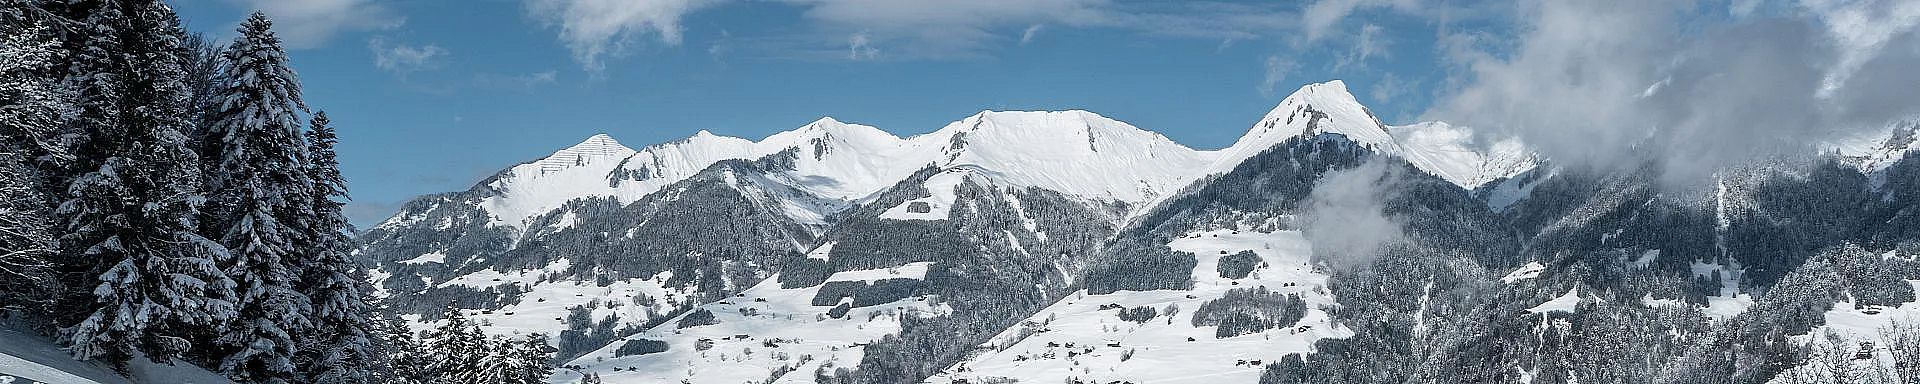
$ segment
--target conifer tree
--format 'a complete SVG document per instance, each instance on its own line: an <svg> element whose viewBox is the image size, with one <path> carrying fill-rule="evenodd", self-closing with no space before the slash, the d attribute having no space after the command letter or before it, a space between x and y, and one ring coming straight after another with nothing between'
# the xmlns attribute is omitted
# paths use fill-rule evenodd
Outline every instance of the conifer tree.
<svg viewBox="0 0 1920 384"><path fill-rule="evenodd" d="M232 257L224 266L225 273L237 283L239 317L217 341L217 369L235 380L270 383L296 380L295 336L309 331L309 299L295 289L308 250L299 247L304 235L298 226L303 217L311 217L303 143L297 114L303 107L297 81L266 15L256 12L239 26L239 34L224 54L228 64L218 109L213 113L207 136L213 158L207 159L210 205L207 230L230 250Z"/></svg>
<svg viewBox="0 0 1920 384"><path fill-rule="evenodd" d="M554 349L550 344L549 338L544 333L532 333L523 339L515 343L513 350L517 362L517 371L510 381L516 383L533 384L544 383L547 377L552 374L555 367L552 362Z"/></svg>
<svg viewBox="0 0 1920 384"><path fill-rule="evenodd" d="M477 352L482 355L478 365L474 371L451 372L447 374L457 382L468 383L499 383L503 384L516 383L525 369L518 355L518 343L514 340L498 336L486 337L486 349Z"/></svg>
<svg viewBox="0 0 1920 384"><path fill-rule="evenodd" d="M344 179L340 175L334 147L337 139L326 113L315 113L305 140L309 157L306 168L310 218L302 222L301 248L312 253L303 275L301 292L312 302L312 322L315 328L303 338L302 372L315 383L359 383L374 380L370 366L376 359L372 336L371 310L366 295L370 290L365 272L351 254L352 241L347 236L351 226L342 213L342 204L336 197L344 199L346 195Z"/></svg>
<svg viewBox="0 0 1920 384"><path fill-rule="evenodd" d="M438 380L456 382L463 382L482 370L482 362L489 346L483 333L462 314L458 308L449 307L442 324L427 333L423 342L431 378Z"/></svg>
<svg viewBox="0 0 1920 384"><path fill-rule="evenodd" d="M61 115L71 109L67 95L60 90L57 64L64 52L46 24L50 14L22 0L0 0L0 56L7 60L0 60L0 196L7 196L0 203L0 306L12 307L42 299L57 287L48 270L55 246L50 222L46 221L53 199L41 168L66 161L67 157L54 139L59 129Z"/></svg>
<svg viewBox="0 0 1920 384"><path fill-rule="evenodd" d="M431 382L434 378L431 374L431 362L428 358L420 342L415 338L414 334L404 321L396 318L386 322L383 331L383 347L386 369L382 374L381 382L393 384L421 384Z"/></svg>
<svg viewBox="0 0 1920 384"><path fill-rule="evenodd" d="M65 339L71 353L81 359L105 359L119 364L139 353L155 361L172 361L218 332L219 325L234 318L232 282L220 271L217 263L227 257L224 247L195 233L195 222L202 199L198 160L185 141L187 91L178 80L182 75L179 20L170 8L159 1L79 1L68 6L85 20L68 80L78 99L73 135L76 174L67 185L67 197L55 212L64 232L60 239L65 268L77 288L72 309L83 317L67 329Z"/></svg>

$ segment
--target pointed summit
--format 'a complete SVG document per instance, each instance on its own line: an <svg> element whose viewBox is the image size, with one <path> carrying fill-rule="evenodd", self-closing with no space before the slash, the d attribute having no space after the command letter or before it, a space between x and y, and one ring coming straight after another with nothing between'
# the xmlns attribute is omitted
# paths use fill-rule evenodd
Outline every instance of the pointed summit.
<svg viewBox="0 0 1920 384"><path fill-rule="evenodd" d="M602 160L623 158L634 153L633 149L624 146L607 134L601 133L592 136L575 145L560 150L537 162L542 173L551 172L574 166L596 162Z"/></svg>
<svg viewBox="0 0 1920 384"><path fill-rule="evenodd" d="M1342 80L1333 80L1328 82L1305 85L1284 99L1231 146L1219 151L1221 157L1212 168L1215 172L1230 168L1243 160L1293 137L1326 133L1340 134L1359 144L1375 147L1391 146L1394 140L1381 122L1354 98Z"/></svg>

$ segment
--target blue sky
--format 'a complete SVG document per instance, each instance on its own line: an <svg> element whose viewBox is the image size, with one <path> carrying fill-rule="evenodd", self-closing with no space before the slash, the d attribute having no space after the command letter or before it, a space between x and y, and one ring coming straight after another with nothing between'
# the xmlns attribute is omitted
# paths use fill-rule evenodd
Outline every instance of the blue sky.
<svg viewBox="0 0 1920 384"><path fill-rule="evenodd" d="M750 139L793 128L825 115L905 135L927 132L978 111L1086 109L1164 133L1181 143L1205 149L1227 145L1290 90L1309 82L1344 78L1362 100L1390 119L1408 119L1425 106L1428 93L1420 83L1433 80L1433 25L1421 20L1374 20L1337 24L1307 43L1300 18L1305 5L1286 2L1133 4L1110 12L1166 18L1165 25L1116 25L1020 11L923 9L1010 20L1006 22L926 22L931 32L880 21L831 19L820 4L756 1L709 4L679 15L676 42L646 22L632 22L609 45L624 43L624 53L585 59L569 48L564 17L542 9L566 1L393 1L318 0L306 5L232 0L179 0L175 4L191 30L225 38L250 9L265 8L287 40L311 107L328 111L340 130L343 167L355 195L354 219L363 226L390 213L395 205L419 194L463 189L491 172L605 131L632 147L682 138L702 129ZM1377 47L1366 53L1355 48L1363 28ZM1093 8L1103 2L1063 1L1064 6ZM1214 19L1224 15L1253 19L1231 23Z"/></svg>
<svg viewBox="0 0 1920 384"><path fill-rule="evenodd" d="M1859 101L1910 98L1920 79L1908 69L1920 64L1920 46L1920 4L1901 0L1550 1L1466 0L1139 1L1115 0L176 0L175 5L191 30L225 38L250 9L266 11L289 46L311 107L327 111L340 131L343 167L356 199L348 211L358 224L371 224L419 194L465 189L490 173L605 131L633 147L686 137L701 129L755 139L827 116L907 135L927 132L981 110L1089 110L1165 134L1197 149L1225 147L1285 95L1302 84L1339 79L1389 124L1436 118L1522 138L1552 159L1603 159L1655 131L1675 137L1672 147L1737 159L1781 136L1788 141L1817 133L1804 128L1879 124L1912 108ZM1775 62L1806 63L1806 68L1765 66ZM1691 164L1719 160L1667 156Z"/></svg>

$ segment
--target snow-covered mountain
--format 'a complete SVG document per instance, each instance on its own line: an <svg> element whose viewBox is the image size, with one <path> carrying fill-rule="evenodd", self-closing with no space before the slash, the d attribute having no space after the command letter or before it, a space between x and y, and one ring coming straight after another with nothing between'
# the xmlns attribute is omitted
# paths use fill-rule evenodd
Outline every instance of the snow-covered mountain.
<svg viewBox="0 0 1920 384"><path fill-rule="evenodd" d="M755 141L703 132L685 139L633 149L604 134L501 172L466 191L424 196L362 236L362 254L379 263L375 275L391 306L425 328L451 303L492 333L549 332L577 370L642 382L665 378L708 380L718 374L788 380L828 377L854 381L921 380L948 366L875 368L884 358L963 362L975 346L1000 334L1084 284L1111 284L1114 237L1134 218L1180 196L1192 203L1196 190L1239 188L1213 179L1252 161L1276 161L1286 156L1265 154L1286 145L1306 151L1361 151L1389 156L1463 191L1529 170L1534 158L1515 142L1499 142L1482 151L1469 130L1440 123L1386 126L1335 81L1302 87L1252 126L1234 145L1218 150L1194 150L1156 133L1086 111L977 113L926 133L907 137L826 118ZM1325 304L1333 298L1296 279L1218 280L1219 290L1180 294L1191 305L1250 294L1229 289L1241 282ZM745 353L689 353L675 348L737 339L740 334L759 342L808 352L754 355ZM842 276L903 269L923 270L916 282L848 287ZM1268 268L1294 268L1315 277L1299 252L1269 255ZM715 326L679 328L689 315L717 312ZM639 367L687 366L686 372L631 374ZM1266 226L1253 236L1299 236L1286 227ZM790 328L817 335L813 340L766 330ZM665 341L668 353L634 354L640 349ZM1219 230L1187 223L1178 235ZM1179 282L1198 270L1167 270ZM1341 335L1330 322L1312 334Z"/></svg>
<svg viewBox="0 0 1920 384"><path fill-rule="evenodd" d="M1250 157L1291 138L1321 134L1337 134L1374 151L1403 158L1418 168L1467 189L1474 189L1489 182L1516 175L1536 166L1536 157L1514 138L1491 140L1485 145L1478 145L1472 130L1440 122L1423 122L1400 126L1386 125L1353 97L1342 80L1305 85L1269 112L1232 145L1215 153L1213 163L1207 168L1210 173L1225 172Z"/></svg>

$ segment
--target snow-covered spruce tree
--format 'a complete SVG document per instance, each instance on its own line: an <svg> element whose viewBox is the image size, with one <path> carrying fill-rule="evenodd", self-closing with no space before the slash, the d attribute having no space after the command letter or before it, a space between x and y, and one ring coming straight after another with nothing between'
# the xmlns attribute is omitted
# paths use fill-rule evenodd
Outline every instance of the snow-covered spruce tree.
<svg viewBox="0 0 1920 384"><path fill-rule="evenodd" d="M378 381L391 384L424 384L432 381L431 361L426 353L422 344L417 340L405 321L397 318L391 318L382 326L382 349L384 353L386 370L379 372L381 376Z"/></svg>
<svg viewBox="0 0 1920 384"><path fill-rule="evenodd" d="M186 52L186 77L184 81L191 94L189 105L194 114L193 118L194 128L186 132L190 140L197 143L204 143L208 141L206 137L211 118L220 105L220 97L224 80L222 70L225 63L223 55L227 46L202 33L194 33L184 40L183 45ZM210 158L211 154L201 153L202 158ZM197 149L208 149L203 146Z"/></svg>
<svg viewBox="0 0 1920 384"><path fill-rule="evenodd" d="M180 130L187 125L186 92L181 83L180 40L183 35L174 11L159 1L91 1L68 4L84 21L78 32L80 51L73 59L69 84L76 87L78 105L75 137L76 175L67 186L68 196L55 213L62 226L63 272L71 272L76 286L92 287L76 296L88 296L71 308L83 317L67 329L65 340L75 357L123 362L139 353L155 361L172 361L218 333L219 325L234 318L232 283L217 267L227 256L224 248L193 231L202 199L198 162Z"/></svg>
<svg viewBox="0 0 1920 384"><path fill-rule="evenodd" d="M511 349L517 362L517 369L516 374L509 378L511 383L535 384L544 383L546 378L551 375L555 367L552 361L555 350L550 344L549 338L544 333L531 333L526 337L514 343Z"/></svg>
<svg viewBox="0 0 1920 384"><path fill-rule="evenodd" d="M476 371L451 373L448 376L458 382L465 383L498 383L503 384L520 382L516 380L525 368L516 353L517 341L496 335L486 338L486 347L480 360Z"/></svg>
<svg viewBox="0 0 1920 384"><path fill-rule="evenodd" d="M296 290L302 266L313 249L303 249L302 223L312 216L298 112L304 108L294 74L267 17L257 11L239 26L238 35L223 55L228 63L218 109L213 112L207 134L208 166L209 205L205 229L230 250L231 258L221 266L237 286L238 315L219 339L211 359L219 371L238 381L274 383L297 379L295 338L310 329L308 298Z"/></svg>
<svg viewBox="0 0 1920 384"><path fill-rule="evenodd" d="M67 95L60 91L58 63L64 52L46 24L51 15L23 0L0 0L0 56L7 60L0 60L0 196L7 196L0 203L0 308L26 309L25 304L37 302L58 287L48 269L55 246L50 222L46 221L53 199L42 169L68 160L54 139L59 127L61 115L71 109Z"/></svg>
<svg viewBox="0 0 1920 384"><path fill-rule="evenodd" d="M441 325L427 332L423 341L428 370L426 376L437 382L468 382L484 369L482 365L483 359L488 353L489 345L483 333L461 313L459 308L449 307Z"/></svg>
<svg viewBox="0 0 1920 384"><path fill-rule="evenodd" d="M25 0L0 0L0 51L0 77L0 141L4 141L34 167L56 167L72 160L57 139L61 129L63 115L73 111L71 96L60 84L63 72L60 66L67 56L51 25L55 16Z"/></svg>
<svg viewBox="0 0 1920 384"><path fill-rule="evenodd" d="M337 138L326 114L321 112L314 114L305 140L308 157L306 169L310 218L302 222L301 248L311 255L302 274L301 293L309 298L312 308L311 321L314 328L300 337L302 350L299 362L302 374L314 383L361 383L375 381L373 366L378 359L371 334L374 327L366 295L370 290L364 270L351 254L352 242L348 235L351 226L343 214L340 200L346 197L345 181L340 174L334 146Z"/></svg>

